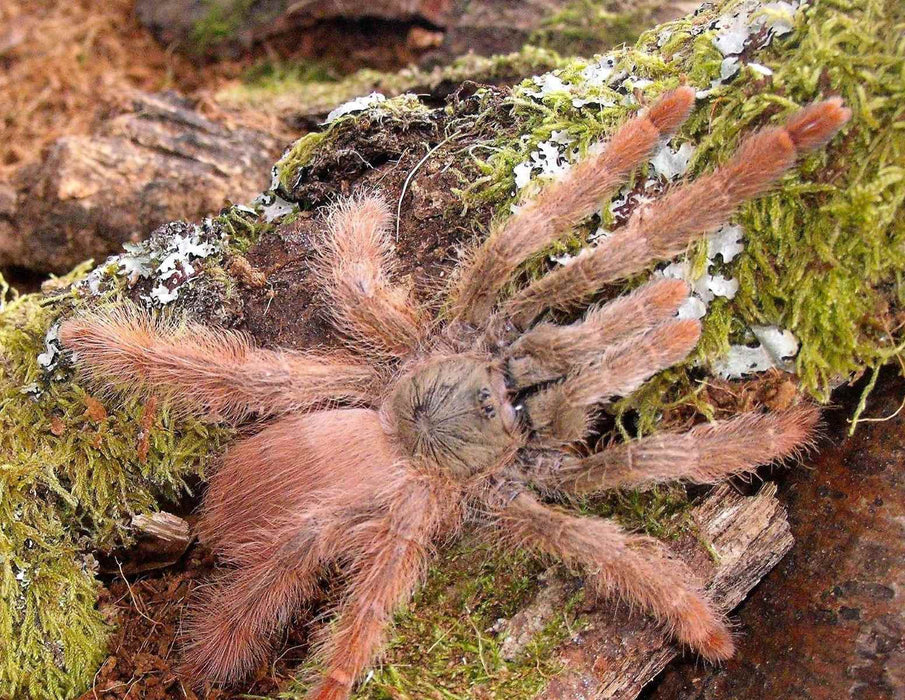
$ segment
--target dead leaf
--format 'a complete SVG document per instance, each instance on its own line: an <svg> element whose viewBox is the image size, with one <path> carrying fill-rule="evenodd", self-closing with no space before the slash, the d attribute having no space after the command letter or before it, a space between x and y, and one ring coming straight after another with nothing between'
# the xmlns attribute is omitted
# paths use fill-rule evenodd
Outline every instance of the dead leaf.
<svg viewBox="0 0 905 700"><path fill-rule="evenodd" d="M85 404L87 408L85 415L95 422L100 422L107 418L107 412L101 402L90 396L85 396Z"/></svg>

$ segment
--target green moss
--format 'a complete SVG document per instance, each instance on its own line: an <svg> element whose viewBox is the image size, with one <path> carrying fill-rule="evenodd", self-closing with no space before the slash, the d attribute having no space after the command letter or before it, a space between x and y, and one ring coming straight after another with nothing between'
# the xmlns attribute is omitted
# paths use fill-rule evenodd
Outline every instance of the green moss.
<svg viewBox="0 0 905 700"><path fill-rule="evenodd" d="M250 67L243 72L242 83L246 89L277 93L283 91L287 85L302 85L312 83L336 83L339 79L336 69L325 63L308 60L302 60L294 62L269 59Z"/></svg>
<svg viewBox="0 0 905 700"><path fill-rule="evenodd" d="M148 435L146 456L142 448L142 417L147 407L134 400L108 400L74 379L63 361L50 373L37 364L47 331L56 319L85 303L70 289L48 296L34 294L4 299L0 307L0 623L0 697L61 698L77 696L87 686L105 652L108 624L96 608L97 587L93 552L106 551L130 541L129 522L134 514L157 510L159 502L174 499L185 492L188 478L200 474L209 456L228 434L193 421L175 421L164 408L157 412ZM61 289L87 270L83 269L59 282Z"/></svg>
<svg viewBox="0 0 905 700"><path fill-rule="evenodd" d="M336 81L330 73L318 75L318 70L325 71L324 67L314 68L309 64L284 64L277 70L262 68L252 73L252 78L239 85L228 88L217 94L218 103L244 108L254 108L281 115L326 113L338 105L356 97L376 91L389 96L398 95L409 91L420 92L431 91L444 84L456 85L465 80L479 82L498 82L519 79L525 75L547 71L567 62L553 51L527 45L518 52L490 57L468 55L454 60L450 65L427 70L415 67L392 73L363 69ZM264 78L256 78L257 71L262 71Z"/></svg>
<svg viewBox="0 0 905 700"><path fill-rule="evenodd" d="M192 33L192 37L194 44L191 48L197 52L202 53L231 38L235 35L248 15L253 5L255 0L204 0L205 13L203 17L195 23Z"/></svg>
<svg viewBox="0 0 905 700"><path fill-rule="evenodd" d="M656 4L639 3L626 6L611 1L591 0L574 0L546 19L529 38L529 44L554 50L561 54L571 56L586 56L595 54L605 49L637 40L641 33L652 25Z"/></svg>
<svg viewBox="0 0 905 700"><path fill-rule="evenodd" d="M551 618L514 660L506 661L501 656L502 636L493 631L501 619L508 619L530 602L538 587L537 579L545 567L523 557L503 555L471 539L452 547L429 572L427 584L421 589L407 608L396 616L395 633L382 662L353 696L358 700L418 699L423 698L464 699L474 697L497 698L528 698L543 688L544 680L557 672L561 666L551 651L583 625L575 610L582 595L577 594ZM307 684L300 682L279 697L303 698Z"/></svg>
<svg viewBox="0 0 905 700"><path fill-rule="evenodd" d="M388 650L386 660L355 696L360 699L381 700L398 697L421 698L427 697L468 698L479 692L487 698L531 697L542 687L543 677L556 672L559 663L548 653L566 635L568 611L548 625L544 635L516 661L507 663L501 658L501 639L490 631L498 619L510 617L531 600L542 566L519 558L501 556L484 547L468 543L455 547L430 573L427 586L422 589L406 612L398 616L396 635Z"/></svg>
<svg viewBox="0 0 905 700"><path fill-rule="evenodd" d="M266 221L252 210L243 206L232 206L215 219L228 236L230 253L243 254L257 242L263 233L274 228L274 224ZM289 224L289 217L284 217L281 222Z"/></svg>

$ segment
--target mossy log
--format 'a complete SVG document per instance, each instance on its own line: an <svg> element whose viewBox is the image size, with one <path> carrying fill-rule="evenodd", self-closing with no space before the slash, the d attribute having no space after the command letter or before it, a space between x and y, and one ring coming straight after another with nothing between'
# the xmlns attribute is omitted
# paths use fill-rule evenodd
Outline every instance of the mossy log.
<svg viewBox="0 0 905 700"><path fill-rule="evenodd" d="M695 355L614 406L605 439L619 439L789 399L789 386L821 399L840 380L901 356L905 239L900 207L905 200L902 6L893 0L869 0L856 4L819 0L798 8L723 0L688 18L654 28L637 42L595 61L566 61L555 74L528 80L510 91L464 84L443 107L431 108L411 95L345 108L319 131L298 141L276 165L270 191L251 206L235 206L200 224L169 223L119 257L48 284L41 294L18 297L3 289L0 320L0 696L69 698L86 689L103 658L109 621L96 609L98 555L132 543L131 518L184 498L232 432L172 415L166 406L81 384L54 334L57 320L84 307L119 303L124 298L162 312L245 330L261 345L299 348L337 345L309 276L310 242L318 227L317 210L333 197L363 188L377 189L396 206L401 272L427 301L450 272L460 248L485 232L549 160L541 155L563 140L578 154L653 96L686 80L701 90L699 105L670 148L694 145L687 173L694 175L726 160L746 129L781 121L799 105L836 93L854 110L853 121L826 151L812 155L769 196L743 208L735 220L743 232L743 250L712 271L739 280L736 296L714 298L704 319L705 334ZM536 598L542 566L522 558L504 558L468 539L443 552L413 604L401 614L385 660L358 692L358 697L533 697L564 671L571 637L591 632L577 581L568 599L511 661L501 655L503 623ZM776 558L742 535L750 530L710 531L720 518L695 521L686 493L680 488L611 496L582 506L663 538L701 542L690 557L702 565L712 548L728 563L730 551L745 563L736 595L751 585ZM712 369L733 345L745 344L748 327L772 323L796 334L801 345L792 376L774 372L731 384L713 377ZM618 225L632 205L621 194L552 255L572 253L597 229ZM621 686L625 698L671 653L652 636L638 648L652 651ZM651 632L640 618L610 626L596 658ZM782 543L787 542L776 502L763 496L747 509ZM688 253L692 268L710 268L706 243ZM631 187L663 182L652 165ZM557 262L546 255L524 269L527 277ZM740 42L738 53L722 54L727 41Z"/></svg>

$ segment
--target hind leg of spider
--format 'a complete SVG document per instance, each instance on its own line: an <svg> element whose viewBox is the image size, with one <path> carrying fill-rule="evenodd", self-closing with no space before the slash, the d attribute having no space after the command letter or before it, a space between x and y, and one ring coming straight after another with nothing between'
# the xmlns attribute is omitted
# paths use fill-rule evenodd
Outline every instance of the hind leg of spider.
<svg viewBox="0 0 905 700"><path fill-rule="evenodd" d="M584 303L604 285L637 273L657 261L671 258L682 252L694 237L714 230L727 219L740 204L763 193L785 172L792 167L797 157L823 145L849 120L850 113L837 98L805 107L781 128L763 129L747 139L730 162L709 175L674 189L658 200L635 211L626 225L585 254L576 257L550 274L534 282L505 303L501 311L502 315L518 328L526 328L546 309L571 309Z"/></svg>
<svg viewBox="0 0 905 700"><path fill-rule="evenodd" d="M316 270L319 281L329 298L329 307L334 325L345 335L350 345L364 354L381 358L397 358L407 355L423 335L426 323L425 315L408 291L390 282L397 264L389 234L392 217L386 202L375 196L363 196L350 199L333 206L327 218L327 233L320 241Z"/></svg>
<svg viewBox="0 0 905 700"><path fill-rule="evenodd" d="M531 549L539 553L557 558L586 572L591 590L603 597L622 599L639 605L672 632L677 639L710 661L726 659L733 654L733 642L723 616L713 608L702 588L684 564L670 555L660 543L648 537L628 534L612 522L598 518L574 516L545 505L526 492L520 492L498 511L498 525L514 547Z"/></svg>
<svg viewBox="0 0 905 700"><path fill-rule="evenodd" d="M598 359L607 347L650 330L675 316L679 307L688 296L689 288L683 280L662 279L647 284L630 293L589 311L582 320L567 326L544 322L535 326L518 338L505 352L508 374L517 390L561 378Z"/></svg>
<svg viewBox="0 0 905 700"><path fill-rule="evenodd" d="M527 450L522 458L524 472L531 483L545 491L572 494L586 494L622 488L641 489L660 483L682 480L698 484L713 484L736 475L751 473L759 466L794 456L811 444L819 415L817 408L807 405L767 414L749 413L724 421L700 425L686 432L664 432L630 442L609 446L583 459L557 450Z"/></svg>
<svg viewBox="0 0 905 700"><path fill-rule="evenodd" d="M64 322L60 331L61 341L73 352L76 365L97 380L113 380L135 391L165 393L179 409L217 420L239 420L250 414L269 415L307 409L332 399L363 403L370 398L377 376L375 370L362 362L339 354L317 355L254 348L244 335L195 325L179 327L166 325L135 310L119 309L102 315L97 313L74 317Z"/></svg>
<svg viewBox="0 0 905 700"><path fill-rule="evenodd" d="M395 609L409 598L423 570L430 542L438 524L439 508L427 491L416 486L403 495L383 514L349 534L355 541L355 552L346 599L340 610L337 623L323 643L321 652L325 660L325 672L319 683L306 697L310 700L346 700L350 695L357 678L381 648Z"/></svg>
<svg viewBox="0 0 905 700"><path fill-rule="evenodd" d="M573 166L560 180L550 184L499 227L493 230L463 269L453 296L452 317L474 326L483 326L490 316L501 290L521 263L548 247L598 208L603 197L621 184L632 170L648 157L661 138L672 133L685 121L694 103L694 89L682 87L662 95L645 113L621 125L602 149Z"/></svg>
<svg viewBox="0 0 905 700"><path fill-rule="evenodd" d="M623 396L632 392L652 375L675 364L685 358L697 343L700 335L700 322L693 320L677 320L663 323L647 332L631 337L606 349L598 357L563 380L529 397L524 404L537 442L555 445L584 439L596 406L614 396Z"/></svg>
<svg viewBox="0 0 905 700"><path fill-rule="evenodd" d="M347 524L336 513L323 509L289 518L252 534L251 543L238 552L234 547L229 558L234 568L209 587L202 602L191 608L186 621L183 672L197 683L208 681L227 683L241 680L263 660L270 649L273 635L287 623L293 613L315 590L318 572L323 564L338 555Z"/></svg>

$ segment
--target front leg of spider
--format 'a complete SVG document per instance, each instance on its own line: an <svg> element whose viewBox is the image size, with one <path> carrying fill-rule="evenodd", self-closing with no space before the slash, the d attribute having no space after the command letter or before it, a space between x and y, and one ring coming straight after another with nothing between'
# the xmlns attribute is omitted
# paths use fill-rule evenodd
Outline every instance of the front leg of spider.
<svg viewBox="0 0 905 700"><path fill-rule="evenodd" d="M435 543L457 535L464 523L490 518L502 542L561 559L584 570L594 594L632 601L708 660L730 656L733 643L723 618L690 572L658 543L603 520L579 517L547 505L531 493L578 494L677 480L711 483L797 453L809 441L817 411L804 407L699 426L688 432L659 434L578 457L570 445L581 440L601 403L631 392L653 374L683 359L699 340L699 323L673 317L689 290L683 282L657 280L603 306L592 306L578 322L563 327L542 318L548 309L572 311L590 302L600 288L679 253L696 237L714 230L743 201L762 192L801 155L825 143L849 118L838 99L807 107L783 126L751 136L727 165L644 208L610 238L506 299L500 297L520 265L564 236L684 121L694 104L694 91L680 87L616 130L607 144L574 167L489 235L458 271L443 322L431 319L408 290L394 283L395 262L387 206L375 195L359 195L330 209L314 272L350 352L315 354L253 348L245 337L225 331L164 325L131 312L76 317L63 324L61 337L91 378L110 380L128 392L161 392L182 410L215 420L271 415L263 430L230 446L208 486L198 534L226 566L212 585L201 589L187 616L184 669L195 682L238 682L267 659L282 629L309 600L327 567L341 567L345 586L334 625L325 626L315 649L325 669L309 700L344 700L379 652L394 612L414 591ZM517 393L528 415L520 420L512 403Z"/></svg>

